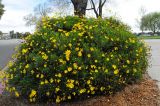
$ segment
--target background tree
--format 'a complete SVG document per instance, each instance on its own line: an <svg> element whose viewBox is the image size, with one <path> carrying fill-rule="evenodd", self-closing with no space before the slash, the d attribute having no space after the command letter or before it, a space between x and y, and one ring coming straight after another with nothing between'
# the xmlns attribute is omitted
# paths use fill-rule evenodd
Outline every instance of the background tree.
<svg viewBox="0 0 160 106"><path fill-rule="evenodd" d="M143 24L141 24L142 17L146 14L147 11L145 7L144 6L140 6L142 7L139 9L139 15L140 17L136 19L136 21L137 25L136 25L142 32L143 34L144 30Z"/></svg>
<svg viewBox="0 0 160 106"><path fill-rule="evenodd" d="M74 10L74 15L76 15L80 17L81 17L85 16L86 12L86 11L88 0L71 0L72 4L73 2Z"/></svg>
<svg viewBox="0 0 160 106"><path fill-rule="evenodd" d="M53 12L54 15L59 16L64 16L72 13L70 12L73 10L73 6L70 0L48 0L49 7L50 7Z"/></svg>
<svg viewBox="0 0 160 106"><path fill-rule="evenodd" d="M102 18L102 15L103 7L107 0L97 0L93 1L95 0L90 0L91 8L92 9L93 9L95 14L97 18L100 17ZM96 3L98 3L97 7L96 8Z"/></svg>
<svg viewBox="0 0 160 106"><path fill-rule="evenodd" d="M153 32L153 35L160 30L160 13L156 12L152 12L154 13L150 13L146 15L144 15L141 19L141 23L140 27L145 30L148 30Z"/></svg>
<svg viewBox="0 0 160 106"><path fill-rule="evenodd" d="M74 8L74 15L76 15L82 17L86 15L86 10L93 10L97 18L100 17L102 17L102 12L104 11L102 11L104 6L107 1L110 1L108 0L63 0L59 1L62 3L58 3L59 0L50 0L48 1L54 3L52 4L56 3L56 4L59 8L64 6L61 5L61 4L66 5L68 7L73 6ZM74 5L71 5L72 4Z"/></svg>
<svg viewBox="0 0 160 106"><path fill-rule="evenodd" d="M4 6L1 2L3 1L1 0L0 1L0 19L1 17L4 13Z"/></svg>
<svg viewBox="0 0 160 106"><path fill-rule="evenodd" d="M48 14L52 12L52 9L45 3L43 4L38 4L34 9L34 13L32 14L30 14L24 17L24 19L26 22L26 24L27 26L36 25L39 20L43 17L48 16Z"/></svg>
<svg viewBox="0 0 160 106"><path fill-rule="evenodd" d="M0 39L2 39L3 34L1 30L0 33Z"/></svg>

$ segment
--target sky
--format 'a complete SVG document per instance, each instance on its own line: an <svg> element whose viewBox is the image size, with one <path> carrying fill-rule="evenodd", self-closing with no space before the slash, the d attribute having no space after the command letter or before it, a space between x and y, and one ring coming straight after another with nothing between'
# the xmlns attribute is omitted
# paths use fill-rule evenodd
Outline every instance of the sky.
<svg viewBox="0 0 160 106"><path fill-rule="evenodd" d="M146 10L146 14L152 12L160 12L160 8L159 3L160 5L160 0L110 0L110 2L106 4L105 9L104 7L103 13L107 16L111 16L113 15L117 17L127 24L131 27L133 32L139 32L139 30L137 26L138 25L136 19L140 19L140 8L142 7ZM5 6L5 10L6 10L0 21L0 30L3 32L7 33L12 30L19 32L32 32L34 31L34 27L29 27L25 25L24 16L34 12L33 11L35 6L40 3L45 2L45 0L2 0L2 2Z"/></svg>

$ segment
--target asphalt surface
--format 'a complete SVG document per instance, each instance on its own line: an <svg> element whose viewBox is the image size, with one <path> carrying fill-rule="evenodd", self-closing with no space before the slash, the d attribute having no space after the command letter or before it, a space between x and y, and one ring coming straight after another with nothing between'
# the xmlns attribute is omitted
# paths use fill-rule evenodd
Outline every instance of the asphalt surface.
<svg viewBox="0 0 160 106"><path fill-rule="evenodd" d="M10 60L11 60L12 55L15 51L15 47L21 43L23 41L19 39L13 39L11 40L0 40L0 69L2 69L6 66L9 61Z"/></svg>

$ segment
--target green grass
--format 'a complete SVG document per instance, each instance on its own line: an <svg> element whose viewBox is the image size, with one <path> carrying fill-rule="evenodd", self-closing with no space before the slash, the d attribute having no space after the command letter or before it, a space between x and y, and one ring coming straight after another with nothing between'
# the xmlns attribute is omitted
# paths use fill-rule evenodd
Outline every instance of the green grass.
<svg viewBox="0 0 160 106"><path fill-rule="evenodd" d="M141 35L143 36L137 36L141 39L160 39L160 36L147 36Z"/></svg>

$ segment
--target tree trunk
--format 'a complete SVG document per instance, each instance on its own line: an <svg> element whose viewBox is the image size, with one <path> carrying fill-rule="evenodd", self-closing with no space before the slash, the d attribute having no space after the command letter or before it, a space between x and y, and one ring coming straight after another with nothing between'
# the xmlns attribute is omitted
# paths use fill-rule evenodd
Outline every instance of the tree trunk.
<svg viewBox="0 0 160 106"><path fill-rule="evenodd" d="M99 14L97 18L99 17L102 18L102 0L99 0Z"/></svg>
<svg viewBox="0 0 160 106"><path fill-rule="evenodd" d="M86 12L86 11L88 0L71 0L74 6L74 15L76 15L80 17L81 17L85 16Z"/></svg>

